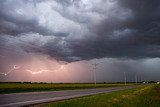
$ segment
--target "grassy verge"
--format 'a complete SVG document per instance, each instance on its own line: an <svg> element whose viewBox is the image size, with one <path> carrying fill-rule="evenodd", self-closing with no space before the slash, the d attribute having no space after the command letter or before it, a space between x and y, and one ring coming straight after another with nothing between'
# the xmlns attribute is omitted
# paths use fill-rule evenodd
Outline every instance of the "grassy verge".
<svg viewBox="0 0 160 107"><path fill-rule="evenodd" d="M144 86L132 89L128 89L126 90L109 93L96 95L86 97L76 98L78 99L73 99L62 101L49 103L38 105L33 106L36 107L72 107L159 107L160 105L160 85L157 85L153 84L155 85Z"/></svg>
<svg viewBox="0 0 160 107"><path fill-rule="evenodd" d="M47 83L0 83L0 94L9 93L27 92L42 91L48 91L63 90L67 90L82 89L100 88L105 87L111 87L124 86L124 84L120 83L104 84L98 84L97 83L96 88L94 84L53 84L49 83L51 84ZM128 85L136 85L132 83L132 84L131 83L126 85Z"/></svg>

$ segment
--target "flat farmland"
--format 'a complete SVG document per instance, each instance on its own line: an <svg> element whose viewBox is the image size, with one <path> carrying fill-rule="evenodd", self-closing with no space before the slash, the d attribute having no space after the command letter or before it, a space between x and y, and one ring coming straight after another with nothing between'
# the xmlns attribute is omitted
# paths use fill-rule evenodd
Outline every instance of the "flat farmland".
<svg viewBox="0 0 160 107"><path fill-rule="evenodd" d="M87 83L0 83L0 94L12 93L27 92L44 91L52 91L63 90L67 90L84 89L101 88L112 87L125 86L124 83L108 83L100 84L96 84L96 87L95 84ZM127 86L134 85L136 84L133 83L128 83Z"/></svg>

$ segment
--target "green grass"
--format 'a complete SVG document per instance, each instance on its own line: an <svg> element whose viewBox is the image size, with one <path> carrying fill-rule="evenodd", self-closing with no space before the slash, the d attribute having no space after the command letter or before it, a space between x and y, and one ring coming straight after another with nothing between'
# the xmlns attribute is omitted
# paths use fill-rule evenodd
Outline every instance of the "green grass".
<svg viewBox="0 0 160 107"><path fill-rule="evenodd" d="M152 85L144 86L132 89L130 89L119 91L103 94L96 95L85 97L78 98L74 99L67 100L56 102L48 103L37 105L34 106L37 107L73 107L160 107L160 85L154 85L156 84Z"/></svg>
<svg viewBox="0 0 160 107"><path fill-rule="evenodd" d="M70 83L66 84L56 84L46 83L48 84L42 83L0 83L0 94L8 93L12 93L27 92L42 91L48 91L63 90L67 90L82 89L98 88L106 87L110 87L123 86L125 85L121 83L100 84L98 84L97 83L96 88L94 84L68 84ZM131 84L126 84L129 85L135 85L132 83L133 84L129 83Z"/></svg>

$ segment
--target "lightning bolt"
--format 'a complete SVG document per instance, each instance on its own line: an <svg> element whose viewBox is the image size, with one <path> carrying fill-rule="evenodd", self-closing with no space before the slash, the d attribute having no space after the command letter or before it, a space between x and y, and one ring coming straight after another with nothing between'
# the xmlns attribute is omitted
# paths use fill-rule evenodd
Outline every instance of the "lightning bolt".
<svg viewBox="0 0 160 107"><path fill-rule="evenodd" d="M9 74L13 71L16 70L20 68L20 66L14 65L13 68L6 73L2 73L2 71L0 74L3 75L7 76Z"/></svg>
<svg viewBox="0 0 160 107"><path fill-rule="evenodd" d="M2 75L8 75L5 73L0 73Z"/></svg>
<svg viewBox="0 0 160 107"><path fill-rule="evenodd" d="M52 70L47 70L43 69L45 70L33 71L29 69L26 69L26 71L34 75L37 74L39 74L45 72L49 72L53 73L57 72L61 70L64 70L65 68L62 64L61 67L58 69L51 71Z"/></svg>
<svg viewBox="0 0 160 107"><path fill-rule="evenodd" d="M52 70L54 71L43 69L42 69L38 71L33 71L29 69L24 70L34 75L37 74L39 74L45 72L49 72L54 73L65 69L64 65L62 65L58 68L60 69ZM20 69L20 66L14 65L13 64L13 68L6 73L2 72L0 72L0 75L5 75L6 76L15 70Z"/></svg>
<svg viewBox="0 0 160 107"><path fill-rule="evenodd" d="M15 69L15 70L20 68L20 66L15 65L14 64L13 69Z"/></svg>
<svg viewBox="0 0 160 107"><path fill-rule="evenodd" d="M34 71L27 69L26 70L26 71L31 73L32 74L39 74L45 72L51 72L48 70L44 70Z"/></svg>

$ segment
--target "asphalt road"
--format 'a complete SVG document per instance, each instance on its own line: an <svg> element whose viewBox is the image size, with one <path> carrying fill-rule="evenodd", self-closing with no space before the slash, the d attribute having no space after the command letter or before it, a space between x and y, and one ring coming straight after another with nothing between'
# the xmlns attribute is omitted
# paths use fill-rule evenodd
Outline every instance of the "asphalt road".
<svg viewBox="0 0 160 107"><path fill-rule="evenodd" d="M0 107L16 107L29 105L41 103L47 102L56 101L67 99L79 97L91 95L103 93L105 93L121 90L137 87L138 86L128 86L124 87L119 87L103 88L92 89L76 90L72 90L58 91L54 91L38 92L34 92L22 93L6 94L1 94L0 97Z"/></svg>

